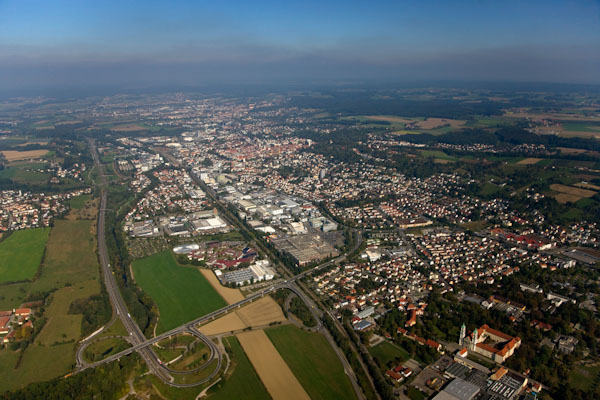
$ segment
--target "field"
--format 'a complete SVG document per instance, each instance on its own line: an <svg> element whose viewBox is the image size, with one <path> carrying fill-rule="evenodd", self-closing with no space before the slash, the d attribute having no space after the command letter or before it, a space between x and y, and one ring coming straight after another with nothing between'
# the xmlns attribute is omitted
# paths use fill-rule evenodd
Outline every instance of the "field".
<svg viewBox="0 0 600 400"><path fill-rule="evenodd" d="M525 159L518 161L517 164L524 165L529 165L536 164L543 159L537 158L525 158Z"/></svg>
<svg viewBox="0 0 600 400"><path fill-rule="evenodd" d="M109 128L113 131L120 132L129 132L142 131L148 129L143 126L141 126L137 124L125 124L121 125L118 125L111 128Z"/></svg>
<svg viewBox="0 0 600 400"><path fill-rule="evenodd" d="M70 371L73 365L76 342L81 336L81 315L68 314L70 304L77 299L83 299L100 292L99 267L95 251L96 245L94 236L95 226L93 221L73 221L57 220L49 235L46 246L46 254L39 278L32 282L7 286L10 290L2 291L4 296L9 296L14 308L18 306L26 296L32 293L54 291L44 314L47 321L34 343L27 348L23 356L23 360L19 368L15 369L10 357L0 357L0 368L3 372L0 382L2 389L14 389L30 383L49 379L63 375ZM14 287L19 289L14 293L9 293Z"/></svg>
<svg viewBox="0 0 600 400"><path fill-rule="evenodd" d="M36 273L42 260L47 239L50 232L50 228L38 228L36 229L31 229L15 231L10 236L0 243L0 275L0 283L7 282L14 282L32 279Z"/></svg>
<svg viewBox="0 0 600 400"><path fill-rule="evenodd" d="M583 189L575 187L558 184L550 184L550 189L559 193L552 195L556 200L561 203L573 202L573 203L583 198L589 198L594 196L597 192L591 190Z"/></svg>
<svg viewBox="0 0 600 400"><path fill-rule="evenodd" d="M578 366L573 369L570 375L569 379L572 385L577 388L585 391L590 389L594 383L599 377L600 371L600 365L595 365L593 366Z"/></svg>
<svg viewBox="0 0 600 400"><path fill-rule="evenodd" d="M17 162L6 166L4 170L0 171L0 178L9 179L22 183L37 184L43 184L51 178L51 174L41 171L47 167L47 163L43 162L25 163L27 162Z"/></svg>
<svg viewBox="0 0 600 400"><path fill-rule="evenodd" d="M319 333L310 333L291 325L286 325L267 329L265 332L294 374L312 399L348 399L355 398L355 394L351 384L344 371L343 367L334 351L324 336Z"/></svg>
<svg viewBox="0 0 600 400"><path fill-rule="evenodd" d="M269 393L273 399L304 399L309 400L310 398L266 334L261 330L242 333L237 335L239 341L261 380Z"/></svg>
<svg viewBox="0 0 600 400"><path fill-rule="evenodd" d="M224 301L197 269L182 267L177 264L169 250L154 255L134 261L132 265L136 282L154 301L158 307L160 315L157 332L162 333L222 307L226 305Z"/></svg>
<svg viewBox="0 0 600 400"><path fill-rule="evenodd" d="M220 382L209 391L209 399L222 400L236 399L257 400L269 399L270 397L240 345L238 340L234 337L230 337L225 339L231 350L231 354L233 371L232 375L226 379L224 383Z"/></svg>
<svg viewBox="0 0 600 400"><path fill-rule="evenodd" d="M464 125L466 121L462 120L447 119L441 118L428 118L425 120L417 123L416 126L422 129L429 130L439 128L449 124L453 128L458 128Z"/></svg>
<svg viewBox="0 0 600 400"><path fill-rule="evenodd" d="M449 155L442 151L438 150L422 150L420 151L423 157L433 157L437 160L438 159L443 160L454 161L458 160L456 158Z"/></svg>
<svg viewBox="0 0 600 400"><path fill-rule="evenodd" d="M228 304L233 304L238 302L244 299L243 295L239 289L228 288L222 285L212 271L207 269L201 269L200 271L202 274L208 281L211 285Z"/></svg>
<svg viewBox="0 0 600 400"><path fill-rule="evenodd" d="M273 322L280 322L285 321L285 317L279 305L270 297L266 296L209 323L201 327L200 331L207 335L214 335L228 333L232 331L237 331L242 330L248 327L258 327L267 325Z"/></svg>
<svg viewBox="0 0 600 400"><path fill-rule="evenodd" d="M371 115L362 117L368 120L381 121L383 121L393 123L409 123L414 122L414 119L405 118L396 116L375 115Z"/></svg>
<svg viewBox="0 0 600 400"><path fill-rule="evenodd" d="M92 196L90 195L81 195L72 198L69 200L69 204L72 209L82 209L87 201L91 200Z"/></svg>
<svg viewBox="0 0 600 400"><path fill-rule="evenodd" d="M407 352L401 348L387 341L382 341L382 342L373 347L370 348L369 351L373 357L378 359L382 363L387 366L390 361L393 361L397 358L402 360L402 362L407 360L410 358Z"/></svg>
<svg viewBox="0 0 600 400"><path fill-rule="evenodd" d="M39 158L48 153L48 150L37 150L23 151L7 150L3 150L5 151L0 151L3 155L5 159L9 162Z"/></svg>

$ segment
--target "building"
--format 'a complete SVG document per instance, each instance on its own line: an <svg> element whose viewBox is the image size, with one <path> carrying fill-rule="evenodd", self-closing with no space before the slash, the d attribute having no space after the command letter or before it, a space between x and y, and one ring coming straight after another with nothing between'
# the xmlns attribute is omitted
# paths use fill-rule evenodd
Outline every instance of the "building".
<svg viewBox="0 0 600 400"><path fill-rule="evenodd" d="M459 378L455 378L440 392L432 400L472 400L476 398L479 394L482 389L474 384Z"/></svg>
<svg viewBox="0 0 600 400"><path fill-rule="evenodd" d="M479 329L475 329L469 336L463 336L464 332L461 326L461 337L459 338L460 344L466 346L468 351L472 351L491 359L500 364L515 353L514 352L521 344L521 339L518 337L513 337L500 331L490 328L487 324L483 324Z"/></svg>

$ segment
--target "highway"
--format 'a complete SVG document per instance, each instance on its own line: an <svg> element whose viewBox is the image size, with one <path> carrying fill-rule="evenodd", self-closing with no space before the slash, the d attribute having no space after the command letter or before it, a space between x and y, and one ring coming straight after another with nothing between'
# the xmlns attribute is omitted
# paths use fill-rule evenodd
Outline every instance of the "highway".
<svg viewBox="0 0 600 400"><path fill-rule="evenodd" d="M129 336L127 340L132 343L131 347L97 362L87 363L83 357L83 352L88 345L94 342L93 337L81 343L76 353L77 365L77 372L92 368L117 360L134 352L138 352L147 365L150 371L167 384L176 387L185 387L196 386L209 381L219 373L222 365L222 354L214 342L200 332L195 326L216 318L279 289L288 289L295 293L307 306L319 324L312 329L323 332L343 364L346 372L350 377L359 398L363 397L361 392L357 385L354 373L326 330L322 327L321 318L323 311L294 283L310 274L334 264L338 264L346 259L346 253L283 281L278 281L236 303L226 306L152 338L147 339L128 311L119 289L109 262L108 254L105 237L105 217L107 201L107 191L102 189L100 206L98 216L97 228L99 257L105 285L113 310L113 317L104 329L108 328L116 318L120 318ZM204 366L194 370L185 372L174 370L163 364L152 349L152 345L160 341L182 333L192 334L205 343L212 353ZM176 383L171 375L188 374L201 370L210 364L216 358L217 365L214 371L207 377L197 382L184 384ZM107 185L102 165L98 157L93 140L89 140L89 144L95 164L99 171L103 188ZM349 250L347 254L351 253L360 247L363 239L361 231L357 231L357 240L353 249ZM219 201L212 189L208 188L209 194L215 203L226 209ZM248 229L236 220L235 224L241 229Z"/></svg>
<svg viewBox="0 0 600 400"><path fill-rule="evenodd" d="M97 231L98 251L104 283L113 309L113 317L105 329L110 326L116 317L120 318L129 336L128 340L139 353L151 372L157 376L164 382L172 386L183 387L199 385L211 379L219 372L222 361L221 353L214 343L199 332L189 328L185 330L202 340L211 350L211 355L206 364L210 364L213 359L217 358L218 362L216 369L209 377L192 384L178 384L173 382L173 378L169 373L179 373L163 365L163 364L150 347L139 345L148 342L141 330L129 313L119 289L109 261L105 237L105 217L107 201L107 191L102 188L97 224ZM90 339L82 343L77 350L76 355L77 366L79 371L105 363L87 363L82 356L86 346L94 341ZM90 139L89 143L94 162L99 171L103 188L107 184L102 165L97 154L94 142ZM116 360L120 357L110 357L110 361Z"/></svg>

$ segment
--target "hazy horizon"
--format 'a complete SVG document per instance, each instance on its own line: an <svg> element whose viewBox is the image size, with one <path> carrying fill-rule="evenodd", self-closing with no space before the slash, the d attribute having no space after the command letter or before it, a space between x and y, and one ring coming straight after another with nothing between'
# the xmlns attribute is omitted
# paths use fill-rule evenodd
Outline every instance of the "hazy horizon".
<svg viewBox="0 0 600 400"><path fill-rule="evenodd" d="M600 3L596 1L545 2L488 1L437 2L433 1L397 3L384 1L371 4L360 2L308 2L296 3L264 2L248 4L244 2L202 3L183 1L168 2L107 2L91 5L73 1L24 2L0 0L0 85L4 91L34 90L43 88L108 86L123 87L190 86L210 84L263 83L314 83L351 82L465 81L554 82L588 84L600 84Z"/></svg>

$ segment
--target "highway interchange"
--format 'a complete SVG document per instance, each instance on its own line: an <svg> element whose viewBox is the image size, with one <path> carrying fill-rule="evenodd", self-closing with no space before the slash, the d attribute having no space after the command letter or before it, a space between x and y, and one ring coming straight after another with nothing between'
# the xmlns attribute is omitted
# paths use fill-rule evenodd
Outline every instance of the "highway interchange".
<svg viewBox="0 0 600 400"><path fill-rule="evenodd" d="M102 189L97 225L98 245L98 250L104 283L113 309L113 317L103 328L81 342L76 354L77 366L77 372L96 367L117 360L134 352L138 352L147 365L150 372L156 375L166 384L177 387L186 387L195 386L208 382L221 372L222 362L223 357L220 349L214 342L199 331L196 326L209 321L280 289L287 289L296 294L308 307L318 324L312 331L322 331L332 345L351 380L359 398L363 398L353 373L345 358L337 348L321 324L321 318L323 311L296 285L297 281L314 272L340 262L346 259L346 253L340 256L285 280L276 282L262 289L240 301L217 310L149 339L147 339L133 318L129 314L110 265L105 237L105 219L107 200L107 191ZM178 371L170 368L161 361L152 349L152 345L175 335L185 333L194 335L210 349L210 355L206 362L201 367L191 371ZM87 362L83 356L85 348L96 340L93 338L113 324L119 317L128 334L127 341L132 345L127 349L96 362ZM185 374L197 372L212 364L216 358L216 366L213 372L206 377L192 383L177 383L172 375ZM107 183L102 164L99 160L94 141L90 139L89 144L96 168L98 168L102 182L100 186L105 189ZM356 231L357 239L354 247L347 254L356 250L362 243L362 235L361 231ZM223 208L212 190L208 190L210 196L215 203ZM230 221L242 229L246 229L237 221ZM228 219L234 218L229 212Z"/></svg>

